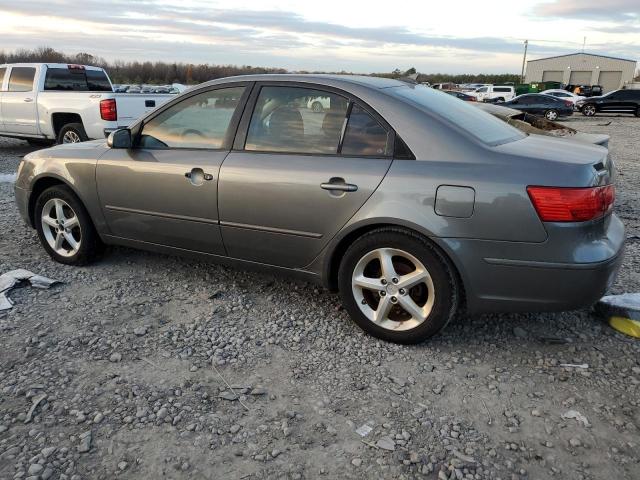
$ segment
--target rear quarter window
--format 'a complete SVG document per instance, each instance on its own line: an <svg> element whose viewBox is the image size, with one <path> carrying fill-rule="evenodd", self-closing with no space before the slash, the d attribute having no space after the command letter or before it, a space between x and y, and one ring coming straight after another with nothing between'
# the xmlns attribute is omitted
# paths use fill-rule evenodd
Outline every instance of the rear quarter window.
<svg viewBox="0 0 640 480"><path fill-rule="evenodd" d="M103 70L86 70L86 78L89 91L112 91L112 87L106 74Z"/></svg>

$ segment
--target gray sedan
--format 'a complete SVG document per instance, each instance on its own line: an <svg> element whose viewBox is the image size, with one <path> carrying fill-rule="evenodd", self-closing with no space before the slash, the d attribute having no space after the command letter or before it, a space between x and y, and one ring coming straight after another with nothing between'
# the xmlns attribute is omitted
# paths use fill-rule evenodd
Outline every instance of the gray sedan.
<svg viewBox="0 0 640 480"><path fill-rule="evenodd" d="M25 221L36 229L44 249L58 262L77 266L94 260L105 243L187 255L295 275L339 291L345 308L360 327L383 340L416 343L438 333L457 312L544 311L572 309L593 303L611 286L621 262L625 228L613 211L615 170L605 148L546 137L525 134L498 119L451 96L423 86L372 77L307 75L258 75L217 80L194 87L126 129L113 132L108 140L64 145L28 154L20 164L16 188L17 204ZM323 108L309 108L320 97Z"/></svg>

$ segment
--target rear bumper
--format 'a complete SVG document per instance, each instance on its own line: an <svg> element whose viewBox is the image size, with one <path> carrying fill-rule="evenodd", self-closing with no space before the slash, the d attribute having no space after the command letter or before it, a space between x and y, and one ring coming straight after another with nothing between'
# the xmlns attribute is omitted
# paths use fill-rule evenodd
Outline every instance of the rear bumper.
<svg viewBox="0 0 640 480"><path fill-rule="evenodd" d="M446 241L447 247L453 249L456 264L464 282L468 313L504 312L565 311L589 306L599 300L614 282L623 259L624 241L624 226L617 216L613 215L607 220L604 235L598 239L583 237L582 242L566 245L564 252L560 251L558 246L549 241L539 244L451 239ZM567 255L565 261L559 258L563 254ZM559 238L563 242L567 243L568 238Z"/></svg>

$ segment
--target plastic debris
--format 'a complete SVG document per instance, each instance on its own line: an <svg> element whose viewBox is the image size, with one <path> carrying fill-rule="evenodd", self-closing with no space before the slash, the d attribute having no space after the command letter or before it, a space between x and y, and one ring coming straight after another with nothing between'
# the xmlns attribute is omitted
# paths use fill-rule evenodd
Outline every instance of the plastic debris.
<svg viewBox="0 0 640 480"><path fill-rule="evenodd" d="M579 422L583 424L583 426L587 427L591 426L586 416L575 410L569 410L560 416L564 419L574 419Z"/></svg>
<svg viewBox="0 0 640 480"><path fill-rule="evenodd" d="M23 281L29 281L34 288L47 289L52 285L60 282L33 273L24 269L16 269L0 275L0 311L11 309L14 303L8 296L9 291L18 284Z"/></svg>
<svg viewBox="0 0 640 480"><path fill-rule="evenodd" d="M356 429L355 431L362 437L364 437L368 435L373 429L372 427L366 424L363 424L363 425Z"/></svg>
<svg viewBox="0 0 640 480"><path fill-rule="evenodd" d="M561 367L571 368L588 369L590 365L586 364L572 364L564 363L559 365Z"/></svg>
<svg viewBox="0 0 640 480"><path fill-rule="evenodd" d="M603 297L596 305L596 312L603 317L607 318L611 327L627 335L640 338L640 293L626 293L619 295L612 295Z"/></svg>

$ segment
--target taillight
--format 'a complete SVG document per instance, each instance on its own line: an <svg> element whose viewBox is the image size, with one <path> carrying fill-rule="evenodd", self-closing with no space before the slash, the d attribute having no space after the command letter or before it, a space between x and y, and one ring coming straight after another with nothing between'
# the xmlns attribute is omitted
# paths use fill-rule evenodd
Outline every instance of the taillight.
<svg viewBox="0 0 640 480"><path fill-rule="evenodd" d="M565 106L568 107L573 107L573 103L569 101L564 101Z"/></svg>
<svg viewBox="0 0 640 480"><path fill-rule="evenodd" d="M102 120L109 121L117 121L117 108L115 99L105 99L100 101L100 113Z"/></svg>
<svg viewBox="0 0 640 480"><path fill-rule="evenodd" d="M603 216L612 210L615 199L615 185L605 185L607 186L580 188L552 187L528 186L527 191L536 210L542 221L549 222L578 222L592 220Z"/></svg>

